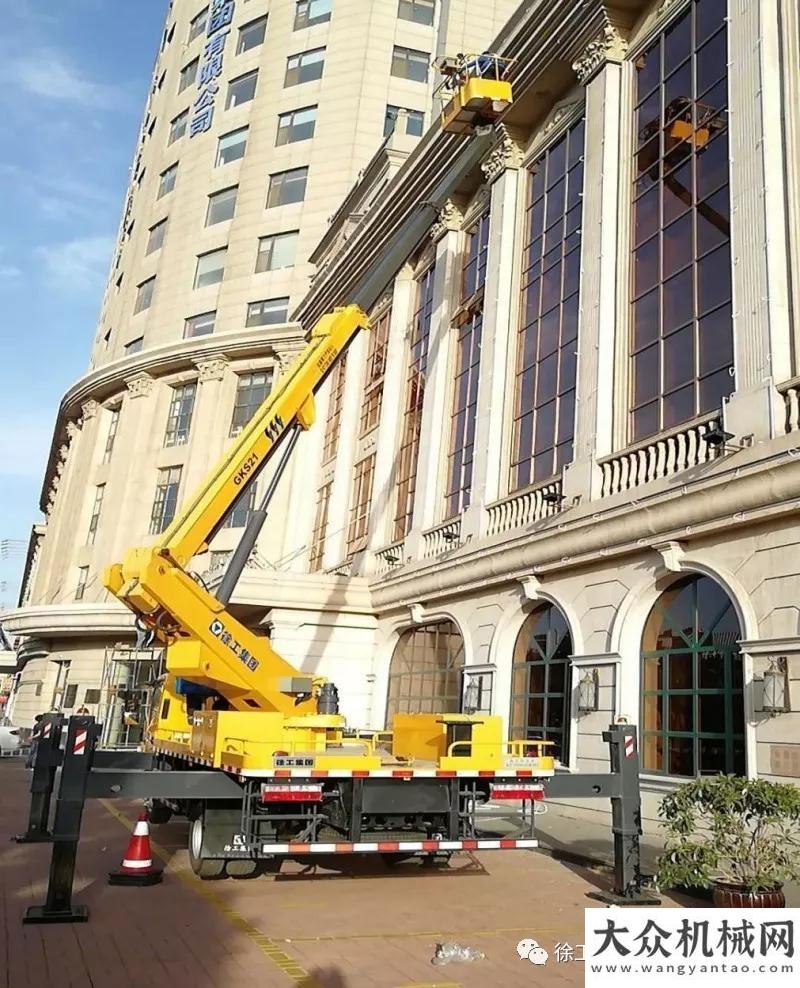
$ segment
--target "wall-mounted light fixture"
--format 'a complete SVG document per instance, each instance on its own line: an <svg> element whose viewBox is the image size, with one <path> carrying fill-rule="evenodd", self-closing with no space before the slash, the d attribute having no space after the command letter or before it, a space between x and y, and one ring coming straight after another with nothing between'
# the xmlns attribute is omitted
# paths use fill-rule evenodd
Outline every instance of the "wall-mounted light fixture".
<svg viewBox="0 0 800 988"><path fill-rule="evenodd" d="M585 670L579 681L578 688L578 708L580 712L592 712L598 710L599 688L597 669L594 668Z"/></svg>
<svg viewBox="0 0 800 988"><path fill-rule="evenodd" d="M770 657L770 664L763 676L763 711L773 714L789 711L788 666L787 658L784 656Z"/></svg>

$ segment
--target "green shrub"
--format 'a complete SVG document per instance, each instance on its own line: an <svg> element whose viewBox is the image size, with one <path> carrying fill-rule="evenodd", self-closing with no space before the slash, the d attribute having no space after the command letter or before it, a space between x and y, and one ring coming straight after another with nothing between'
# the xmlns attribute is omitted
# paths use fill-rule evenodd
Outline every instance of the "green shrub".
<svg viewBox="0 0 800 988"><path fill-rule="evenodd" d="M800 789L794 785L729 776L700 777L682 785L664 798L659 809L666 835L665 849L658 862L656 880L659 887L711 887L716 881L734 884L749 892L772 890L786 881L800 881Z"/></svg>

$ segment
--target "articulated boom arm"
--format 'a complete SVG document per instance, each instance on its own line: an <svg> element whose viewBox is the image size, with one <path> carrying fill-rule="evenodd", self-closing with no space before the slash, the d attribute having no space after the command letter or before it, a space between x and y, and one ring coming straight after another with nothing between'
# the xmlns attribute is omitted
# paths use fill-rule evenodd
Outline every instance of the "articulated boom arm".
<svg viewBox="0 0 800 988"><path fill-rule="evenodd" d="M267 637L256 635L226 612L225 606L184 570L194 555L205 550L209 539L239 497L257 477L288 431L310 428L314 421L314 396L330 370L359 330L369 325L364 311L353 305L324 316L311 333L309 345L294 365L284 374L277 385L195 495L186 502L170 526L153 546L131 550L121 564L112 565L103 576L106 587L168 646L168 672L219 691L237 710L279 710L287 714L303 711L305 705L294 698L311 694L311 682L270 648Z"/></svg>

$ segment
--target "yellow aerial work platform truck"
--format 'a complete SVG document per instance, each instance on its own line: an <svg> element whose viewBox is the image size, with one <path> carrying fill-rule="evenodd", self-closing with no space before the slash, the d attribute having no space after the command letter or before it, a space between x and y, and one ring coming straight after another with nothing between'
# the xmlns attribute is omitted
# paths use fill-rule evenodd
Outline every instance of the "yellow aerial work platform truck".
<svg viewBox="0 0 800 988"><path fill-rule="evenodd" d="M305 351L287 371L231 447L153 546L134 549L104 573L105 586L136 615L139 629L165 646L166 676L158 687L146 740L159 768L174 771L188 767L226 774L239 790L228 799L191 798L154 801L156 820L178 811L191 818L190 857L196 873L211 877L239 863L244 871L264 856L322 851L436 854L462 848L531 846L533 838L479 838L475 811L491 799L534 800L542 795L541 778L552 775L553 763L542 741L505 741L499 716L398 713L386 733L351 730L339 712L338 687L322 678L305 674L273 649L267 637L238 622L227 606L266 517L267 509L301 433L315 425L315 395L358 332L369 328L367 312L424 236L440 207L496 140L493 124L511 103L511 85L505 78L508 63L494 55L459 59L448 76L450 95L442 115L442 129L468 138L438 190L405 221L347 305L324 316L311 331ZM185 569L194 556L203 552L228 513L273 458L277 462L262 502L253 514L216 593L212 593Z"/></svg>

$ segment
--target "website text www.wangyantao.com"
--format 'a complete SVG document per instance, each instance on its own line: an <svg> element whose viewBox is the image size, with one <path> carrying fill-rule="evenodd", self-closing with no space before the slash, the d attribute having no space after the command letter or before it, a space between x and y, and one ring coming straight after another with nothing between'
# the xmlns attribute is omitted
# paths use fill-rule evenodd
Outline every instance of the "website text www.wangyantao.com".
<svg viewBox="0 0 800 988"><path fill-rule="evenodd" d="M731 974L770 974L793 975L795 968L793 964L752 964L733 962L723 962L711 964L683 963L665 964L593 963L588 966L592 974L671 975L681 977L686 976L716 974L720 975Z"/></svg>

